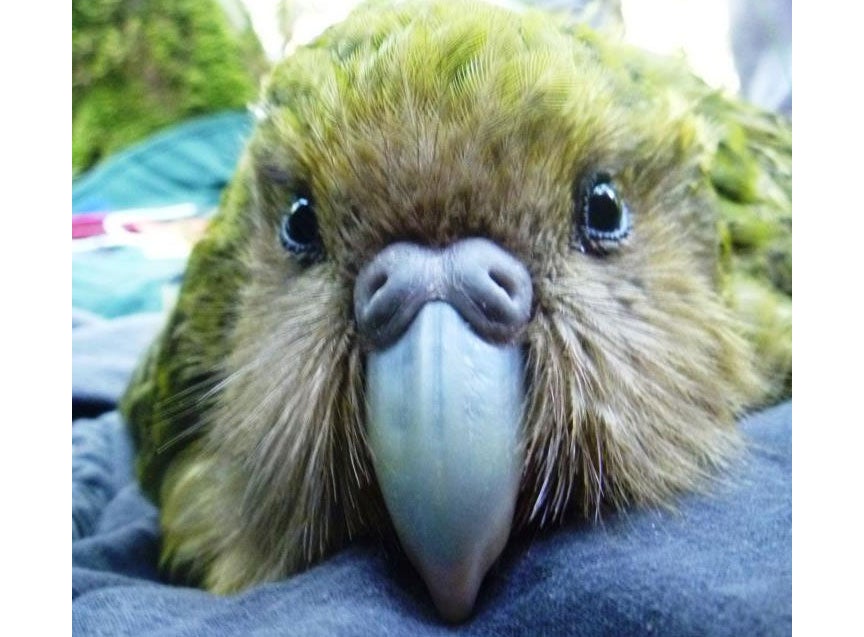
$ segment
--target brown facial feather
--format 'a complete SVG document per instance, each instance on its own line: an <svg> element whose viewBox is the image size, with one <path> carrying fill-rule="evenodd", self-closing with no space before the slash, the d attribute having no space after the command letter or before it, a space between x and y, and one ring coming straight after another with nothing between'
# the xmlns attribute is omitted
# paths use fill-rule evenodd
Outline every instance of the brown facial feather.
<svg viewBox="0 0 864 637"><path fill-rule="evenodd" d="M441 247L470 235L490 238L523 261L532 276L535 296L532 319L523 336L527 357L524 431L526 458L516 517L518 527L558 520L575 505L588 518L598 515L602 505L661 504L701 484L731 458L739 443L733 423L743 406L759 397L760 381L752 370L750 350L718 292L716 217L700 165L704 148L695 116L654 96L643 95L631 80L610 75L595 63L593 51L576 47L571 61L511 51L513 63L522 69L518 82L480 54L466 72L472 86L448 100L430 100L428 90L407 81L404 67L380 60L374 72L381 87L404 86L397 92L376 94L370 77L344 76L326 48L309 50L276 72L266 109L234 188L245 193L237 210L223 211L212 232L242 216L246 229L230 264L241 283L230 304L233 318L215 366L219 382L199 439L177 456L164 478L161 494L166 566L190 570L214 591L229 592L302 569L357 534L390 533L365 442L363 358L352 317L352 285L359 269L387 244L403 239ZM611 174L634 216L633 235L606 256L583 252L574 245L574 200L585 177L600 169ZM278 227L287 202L301 186L313 196L327 259L307 267L299 265L279 244ZM519 86L508 93L500 85L512 80ZM293 92L278 80L292 77Z"/></svg>

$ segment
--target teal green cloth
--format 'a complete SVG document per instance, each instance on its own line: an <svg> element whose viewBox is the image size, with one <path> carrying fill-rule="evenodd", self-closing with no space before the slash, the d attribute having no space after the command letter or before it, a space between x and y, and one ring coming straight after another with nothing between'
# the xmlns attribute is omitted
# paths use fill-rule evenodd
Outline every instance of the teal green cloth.
<svg viewBox="0 0 864 637"><path fill-rule="evenodd" d="M106 211L190 203L205 209L217 206L222 190L232 177L239 157L253 126L253 117L247 112L230 111L189 121L162 131L125 151L113 156L73 181L72 192L72 213Z"/></svg>
<svg viewBox="0 0 864 637"><path fill-rule="evenodd" d="M165 310L178 291L186 265L186 258L150 259L138 249L131 247L116 247L99 249L74 255L72 262L72 300L73 308L90 312L104 318L111 318L143 312L159 312Z"/></svg>
<svg viewBox="0 0 864 637"><path fill-rule="evenodd" d="M72 213L105 212L141 208L191 204L203 215L217 206L222 192L233 176L239 158L253 127L253 119L250 113L232 111L188 121L165 130L114 156L72 182ZM179 285L186 263L186 258L151 259L137 247L117 245L72 253L72 294L73 308L109 318L144 312L162 312Z"/></svg>

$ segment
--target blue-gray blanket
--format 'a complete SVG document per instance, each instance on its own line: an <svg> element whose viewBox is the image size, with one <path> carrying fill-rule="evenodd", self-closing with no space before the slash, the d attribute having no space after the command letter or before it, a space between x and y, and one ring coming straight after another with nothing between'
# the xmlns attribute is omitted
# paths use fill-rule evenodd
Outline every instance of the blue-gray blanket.
<svg viewBox="0 0 864 637"><path fill-rule="evenodd" d="M676 512L634 511L607 519L599 526L577 523L513 543L486 580L472 620L455 628L440 623L422 584L402 560L372 543L355 544L301 574L226 598L162 581L157 566L159 535L157 510L142 496L133 479L131 442L113 406L142 347L153 337L160 320L156 315L135 315L115 320L83 319L73 330L73 557L73 634L82 635L422 635L461 633L468 635L791 635L791 402L744 419L741 425L749 441L749 452L735 472L734 480L708 495L685 497Z"/></svg>

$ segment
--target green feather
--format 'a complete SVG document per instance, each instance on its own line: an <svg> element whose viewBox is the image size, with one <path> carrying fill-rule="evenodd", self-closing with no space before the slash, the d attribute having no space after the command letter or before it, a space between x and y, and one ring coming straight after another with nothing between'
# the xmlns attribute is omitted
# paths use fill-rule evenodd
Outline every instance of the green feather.
<svg viewBox="0 0 864 637"><path fill-rule="evenodd" d="M719 215L717 222L720 241L718 248L718 270L725 297L741 319L746 337L754 344L759 368L769 385L765 398L768 403L791 395L792 235L792 123L782 115L765 111L709 86L689 70L682 59L664 58L631 48L614 45L580 25L574 31L595 46L603 63L619 69L647 91L664 91L701 117L707 150L703 166L715 196Z"/></svg>
<svg viewBox="0 0 864 637"><path fill-rule="evenodd" d="M177 302L165 327L140 362L120 403L120 410L129 424L138 450L137 470L142 487L149 497L158 503L163 475L176 455L197 437L203 424L202 414L207 412L211 394L219 380L221 366L228 353L227 334L231 331L237 296L246 275L240 256L248 215L244 214L250 200L245 166L241 165L238 175L223 197L219 213L212 219L206 237L197 244L191 254Z"/></svg>
<svg viewBox="0 0 864 637"><path fill-rule="evenodd" d="M497 10L484 10L485 19L500 22L501 28L481 28L473 8L405 3L393 11L381 11L378 5L358 9L346 23L328 30L316 43L297 52L288 63L277 66L264 95L264 104L280 108L278 124L286 137L326 139L340 130L327 124L348 112L358 127L389 104L411 97L419 106L436 104L442 117L460 118L466 112L478 114L477 138L497 132L497 121L482 119L484 99L528 110L535 90L547 106L559 101L595 99L600 103L645 114L645 128L659 121L676 121L672 137L683 149L697 143L703 147L701 183L684 185L711 195L720 215L702 214L691 230L712 239L706 249L716 254L717 279L727 302L735 308L770 385L767 395L772 400L791 393L791 124L783 118L759 110L711 88L687 70L681 60L666 60L613 42L578 24L549 30L548 23L533 15L515 17ZM242 166L205 238L193 251L178 302L162 334L145 355L120 405L139 448L138 470L144 490L158 502L165 474L174 459L202 433L209 405L220 384L239 296L249 275L242 259L252 200L252 173L248 159ZM553 142L556 132L542 110L524 112L522 133ZM421 24L407 36L405 27L424 11L448 16L438 31L430 32ZM677 118L656 118L653 96L661 94L681 115ZM614 93L572 78L577 59L586 77L614 84ZM393 74L394 65L405 78L411 92L396 93L383 79ZM488 51L503 52L530 41L529 53L492 57ZM347 96L356 100L344 108L337 100ZM493 116L507 109L486 108ZM613 71L599 73L593 65ZM536 144L544 152L549 144ZM525 162L545 159L531 156ZM613 135L613 125L603 130Z"/></svg>

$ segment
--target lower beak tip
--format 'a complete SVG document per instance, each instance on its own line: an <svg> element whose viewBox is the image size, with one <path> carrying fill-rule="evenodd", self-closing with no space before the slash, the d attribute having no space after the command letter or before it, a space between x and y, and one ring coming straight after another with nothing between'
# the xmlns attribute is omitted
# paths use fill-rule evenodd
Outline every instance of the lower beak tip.
<svg viewBox="0 0 864 637"><path fill-rule="evenodd" d="M469 586L459 589L444 588L436 590L430 589L434 603L440 616L446 621L454 624L466 621L472 615L479 587L479 581L476 586Z"/></svg>
<svg viewBox="0 0 864 637"><path fill-rule="evenodd" d="M452 623L461 623L468 619L473 611L480 586L484 578L487 569L480 564L463 564L459 566L453 566L441 568L420 568L421 575L426 584L439 615L446 621Z"/></svg>

